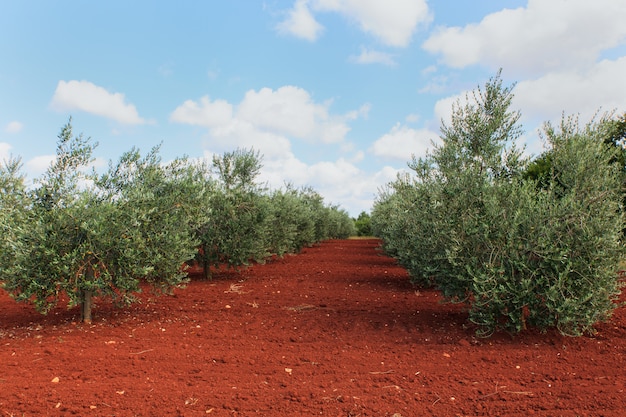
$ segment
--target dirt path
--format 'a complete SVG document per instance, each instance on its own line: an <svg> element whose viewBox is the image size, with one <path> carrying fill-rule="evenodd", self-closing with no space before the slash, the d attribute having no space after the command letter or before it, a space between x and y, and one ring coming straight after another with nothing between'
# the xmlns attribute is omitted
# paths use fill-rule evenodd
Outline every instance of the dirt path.
<svg viewBox="0 0 626 417"><path fill-rule="evenodd" d="M103 303L96 306L94 325L86 326L73 322L79 311L60 308L42 317L29 306L16 304L2 292L0 296L0 416L78 415L83 416L278 416L317 415L337 417L376 416L626 416L625 378L626 314L622 307L610 323L601 324L597 336L572 339L555 334L496 335L490 339L476 339L461 307L441 304L436 292L413 289L405 272L377 250L377 240L345 240L328 242L299 254L254 267L241 273L219 273L213 282L194 281L171 296L155 299L149 294L142 295L142 303L119 311Z"/></svg>

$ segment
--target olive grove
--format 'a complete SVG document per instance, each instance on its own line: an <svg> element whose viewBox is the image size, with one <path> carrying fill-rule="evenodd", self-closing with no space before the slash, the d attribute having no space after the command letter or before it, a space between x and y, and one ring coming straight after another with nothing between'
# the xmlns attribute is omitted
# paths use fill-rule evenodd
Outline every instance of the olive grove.
<svg viewBox="0 0 626 417"><path fill-rule="evenodd" d="M73 136L71 119L59 133L56 157L46 172L30 186L22 172L19 157L4 161L0 169L0 285L18 301L32 302L40 312L46 313L66 296L70 307L80 305L82 318L86 323L92 321L92 301L94 297L104 297L122 305L132 302L144 283L160 294L187 283L187 265L195 260L203 262L207 278L212 265L226 264L235 267L261 261L272 255L298 251L303 247L332 237L347 237L355 233L353 223L346 212L323 204L320 196L312 206L309 192L292 190L268 192L254 181L261 167L261 156L253 151L239 150L214 158L212 164L179 158L164 164L157 146L144 156L136 148L124 153L117 162L110 162L104 173L97 173L90 167L97 144L82 135Z"/></svg>

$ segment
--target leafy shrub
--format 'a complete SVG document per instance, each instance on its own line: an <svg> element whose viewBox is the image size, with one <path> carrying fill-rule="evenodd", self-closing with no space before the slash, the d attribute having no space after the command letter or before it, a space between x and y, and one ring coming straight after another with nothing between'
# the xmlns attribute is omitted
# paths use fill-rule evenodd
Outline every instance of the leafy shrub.
<svg viewBox="0 0 626 417"><path fill-rule="evenodd" d="M372 236L372 232L371 219L370 215L366 212L362 211L359 215L354 221L354 225L356 229L358 236Z"/></svg>
<svg viewBox="0 0 626 417"><path fill-rule="evenodd" d="M248 265L252 262L262 262L271 255L280 255L298 252L304 247L329 238L345 238L355 233L353 223L346 212L337 207L325 205L321 196L309 187L297 191L290 186L283 190L269 192L255 182L262 166L260 154L252 150L238 149L213 158L213 171L216 175L212 190L203 203L206 209L204 223L197 228L197 234L202 246L196 258L204 265L205 276L209 278L209 267L224 264L236 268Z"/></svg>
<svg viewBox="0 0 626 417"><path fill-rule="evenodd" d="M546 124L545 136L551 146L551 172L535 181L523 176L528 164L514 143L521 131L517 124L520 114L509 110L512 97L511 88L503 88L499 75L468 97L463 107L459 102L454 108L451 125L442 127L443 144L426 157L409 163L415 174L414 178L398 178L379 198L372 213L372 226L375 233L384 239L384 248L407 268L416 283L438 287L448 300L467 303L471 321L479 325L478 334L487 335L501 328L518 333L529 325L544 329L555 327L565 334L576 335L593 330L593 324L608 317L615 306L614 301L619 290L616 271L624 249L619 239L622 220L620 203L621 167L611 163L616 154L603 143L602 136L606 120L579 128L575 119L565 119L558 130Z"/></svg>
<svg viewBox="0 0 626 417"><path fill-rule="evenodd" d="M261 168L261 162L259 154L251 150L239 149L213 158L213 169L217 176L215 186L204 202L206 214L206 221L199 229L199 237L202 249L198 254L204 266L205 276L209 277L209 266L224 264L234 268L246 265L253 261L261 261L269 255L265 243L266 220L269 214L269 208L266 200L261 195L255 180Z"/></svg>
<svg viewBox="0 0 626 417"><path fill-rule="evenodd" d="M121 304L133 302L142 282L148 282L156 292L168 292L187 281L186 265L192 260L200 260L208 277L210 265L226 264L234 268L261 261L271 255L297 251L322 239L350 236L354 230L352 221L344 210L324 204L321 196L309 188L297 191L290 188L270 195L255 182L261 166L261 155L251 150L236 150L214 158L212 166L179 158L167 164L162 163L157 146L143 158L136 148L126 153L102 175L87 171L96 145L81 135L73 137L71 121L61 129L55 161L32 189L27 190L19 159L11 159L0 166L0 284L18 301L32 302L44 314L57 304L62 294L69 296L69 306L82 305L83 320L91 322L92 296L108 297Z"/></svg>
<svg viewBox="0 0 626 417"><path fill-rule="evenodd" d="M5 184L13 184L13 192L2 197L3 206L11 199L18 199L20 204L3 225L5 229L0 267L0 278L6 290L19 301L34 301L36 308L44 313L57 304L61 294L68 294L70 306L81 304L84 321L91 321L91 296L107 296L122 302L132 302L134 292L139 291L139 279L145 279L163 292L184 282L185 274L180 269L182 262L192 256L197 245L187 225L186 213L183 208L189 203L187 182L172 175L174 165L162 166L155 150L144 159L135 151L125 154L117 166L111 165L109 171L101 177L85 172L95 145L81 135L73 138L69 122L60 133L56 159L32 191L26 191L16 173L15 164L6 166L1 173Z"/></svg>

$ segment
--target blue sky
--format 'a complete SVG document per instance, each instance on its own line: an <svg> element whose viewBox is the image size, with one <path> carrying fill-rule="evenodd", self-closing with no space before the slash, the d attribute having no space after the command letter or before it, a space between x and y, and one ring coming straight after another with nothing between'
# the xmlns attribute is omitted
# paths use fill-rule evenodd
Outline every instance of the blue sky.
<svg viewBox="0 0 626 417"><path fill-rule="evenodd" d="M433 140L438 139L441 120L448 120L452 104L502 69L505 84L516 83L514 108L521 111L525 134L521 139L530 154L539 154L543 146L536 132L543 121L558 121L562 114L578 114L586 122L597 110L625 112L626 106L626 2L613 0L475 0L471 1L419 0L331 0L129 1L0 1L0 159L21 155L28 178L40 176L54 156L58 132L71 115L76 133L83 133L98 142L96 166L103 166L134 146L145 152L162 142L161 155L165 161L184 155L194 158L205 158L241 147L261 151L264 166L260 180L275 188L289 182L297 186L310 185L324 196L326 202L340 205L355 217L362 210L369 211L379 189L405 169L411 155L422 156Z"/></svg>

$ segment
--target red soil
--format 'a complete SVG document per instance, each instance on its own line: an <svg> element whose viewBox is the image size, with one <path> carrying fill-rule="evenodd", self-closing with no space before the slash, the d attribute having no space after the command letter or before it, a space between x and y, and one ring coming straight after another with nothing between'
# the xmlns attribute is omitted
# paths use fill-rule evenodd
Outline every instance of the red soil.
<svg viewBox="0 0 626 417"><path fill-rule="evenodd" d="M0 412L5 416L81 415L92 416L287 416L304 415L343 416L626 416L625 380L626 309L620 308L609 323L599 324L594 337L568 338L553 332L542 334L529 332L513 337L500 333L489 339L477 339L461 306L441 303L437 292L412 288L405 271L379 252L377 240L342 240L327 242L298 254L253 267L240 273L219 272L211 282L195 280L172 296L153 297L149 292L141 295L142 303L120 311L103 302L97 303L93 325L75 323L79 310L54 309L47 317L36 314L31 306L14 303L5 293L0 294Z"/></svg>

